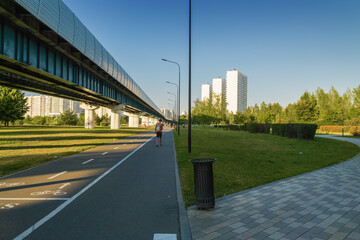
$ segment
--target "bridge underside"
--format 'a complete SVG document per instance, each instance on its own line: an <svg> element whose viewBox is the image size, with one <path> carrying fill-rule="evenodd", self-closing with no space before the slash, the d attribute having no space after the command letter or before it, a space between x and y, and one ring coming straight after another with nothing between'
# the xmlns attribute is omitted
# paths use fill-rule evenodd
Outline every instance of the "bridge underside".
<svg viewBox="0 0 360 240"><path fill-rule="evenodd" d="M125 80L120 82L91 61L79 51L34 17L12 1L6 0L2 0L0 4L0 84L6 86L43 94L70 99L86 103L92 105L104 106L109 108L121 104L125 107L123 111L136 114L142 113L150 116L163 117L159 112L131 91L131 86L125 86L131 81L126 81L128 75L121 69L117 69L118 73L118 79Z"/></svg>

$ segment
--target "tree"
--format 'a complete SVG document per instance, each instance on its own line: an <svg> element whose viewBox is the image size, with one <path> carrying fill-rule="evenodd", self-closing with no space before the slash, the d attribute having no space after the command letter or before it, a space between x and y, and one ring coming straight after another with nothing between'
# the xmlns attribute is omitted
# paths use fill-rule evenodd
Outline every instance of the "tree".
<svg viewBox="0 0 360 240"><path fill-rule="evenodd" d="M9 126L9 123L18 120L24 119L24 116L28 109L26 98L25 99L24 93L17 89L14 89L0 86L0 122L2 122L5 126Z"/></svg>
<svg viewBox="0 0 360 240"><path fill-rule="evenodd" d="M306 91L300 98L297 103L296 106L296 111L298 119L299 122L310 123L316 121L318 116L317 105L317 101L315 96Z"/></svg>
<svg viewBox="0 0 360 240"><path fill-rule="evenodd" d="M77 117L76 113L72 112L71 110L67 110L58 116L58 120L59 124L64 125L77 125L78 118Z"/></svg>
<svg viewBox="0 0 360 240"><path fill-rule="evenodd" d="M77 125L80 126L84 126L85 124L85 117L84 112L81 112L77 121Z"/></svg>

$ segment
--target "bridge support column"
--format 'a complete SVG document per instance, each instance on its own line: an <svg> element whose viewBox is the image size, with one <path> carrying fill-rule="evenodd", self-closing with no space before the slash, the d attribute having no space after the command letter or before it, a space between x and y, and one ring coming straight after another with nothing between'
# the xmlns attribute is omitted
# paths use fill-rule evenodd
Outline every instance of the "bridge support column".
<svg viewBox="0 0 360 240"><path fill-rule="evenodd" d="M81 103L80 107L85 110L85 128L90 129L94 128L95 112L95 110L99 108L100 107L84 103Z"/></svg>
<svg viewBox="0 0 360 240"><path fill-rule="evenodd" d="M143 116L142 119L142 125L143 123L146 127L149 126L149 117Z"/></svg>
<svg viewBox="0 0 360 240"><path fill-rule="evenodd" d="M126 107L122 104L118 104L120 105L112 106L108 106L109 109L111 109L111 129L120 129L121 124L120 123L122 110Z"/></svg>
<svg viewBox="0 0 360 240"><path fill-rule="evenodd" d="M139 127L139 116L134 114L129 114L129 127Z"/></svg>
<svg viewBox="0 0 360 240"><path fill-rule="evenodd" d="M151 121L151 125L155 125L157 123L157 119L156 118L152 118L150 119Z"/></svg>

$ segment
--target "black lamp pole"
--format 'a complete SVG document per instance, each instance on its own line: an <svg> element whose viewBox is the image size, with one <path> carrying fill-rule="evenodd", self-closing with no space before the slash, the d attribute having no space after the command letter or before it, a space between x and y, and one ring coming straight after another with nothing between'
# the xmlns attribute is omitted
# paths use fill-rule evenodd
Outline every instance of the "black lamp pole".
<svg viewBox="0 0 360 240"><path fill-rule="evenodd" d="M162 59L162 61L164 61L172 63L177 65L179 70L179 76L178 93L178 135L180 135L180 65L176 62L169 60L166 59ZM176 84L172 83L171 83L167 81L167 83L173 84L177 86Z"/></svg>
<svg viewBox="0 0 360 240"><path fill-rule="evenodd" d="M189 85L188 110L188 153L191 153L191 0L189 0Z"/></svg>

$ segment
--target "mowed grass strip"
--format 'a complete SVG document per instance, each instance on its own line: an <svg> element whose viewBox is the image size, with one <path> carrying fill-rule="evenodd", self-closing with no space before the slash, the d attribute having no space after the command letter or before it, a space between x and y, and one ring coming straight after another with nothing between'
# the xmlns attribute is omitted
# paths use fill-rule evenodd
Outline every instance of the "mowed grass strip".
<svg viewBox="0 0 360 240"><path fill-rule="evenodd" d="M119 139L153 129L153 127L141 128L131 128L123 127L120 129L99 128L91 129L85 129L82 127L47 127L0 127L0 177L7 175L57 159L66 156L118 140Z"/></svg>
<svg viewBox="0 0 360 240"><path fill-rule="evenodd" d="M356 145L346 142L333 140L329 139L317 138L313 141L303 141L265 134L253 134L242 131L231 131L213 128L192 128L192 153L188 155L188 140L187 129L182 129L180 136L174 133L175 143L182 187L185 203L187 206L195 204L194 184L193 175L193 167L189 160L199 158L216 158L216 162L213 163L214 177L215 197L219 197L275 181L304 173L329 166L346 160L354 156L360 151Z"/></svg>

